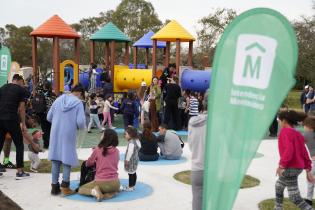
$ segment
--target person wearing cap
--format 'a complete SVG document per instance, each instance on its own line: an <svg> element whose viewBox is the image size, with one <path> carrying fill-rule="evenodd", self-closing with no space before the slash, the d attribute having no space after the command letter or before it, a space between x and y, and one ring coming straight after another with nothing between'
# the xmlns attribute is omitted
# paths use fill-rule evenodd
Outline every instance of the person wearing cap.
<svg viewBox="0 0 315 210"><path fill-rule="evenodd" d="M306 96L309 91L309 85L306 85L304 88L304 89L300 96L300 102L304 112L306 113L306 102L307 98Z"/></svg>

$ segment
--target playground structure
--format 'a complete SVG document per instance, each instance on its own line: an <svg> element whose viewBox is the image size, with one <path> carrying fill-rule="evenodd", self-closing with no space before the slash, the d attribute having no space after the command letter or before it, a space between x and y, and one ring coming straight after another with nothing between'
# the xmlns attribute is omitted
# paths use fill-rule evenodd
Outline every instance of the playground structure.
<svg viewBox="0 0 315 210"><path fill-rule="evenodd" d="M166 41L165 63L165 66L168 66L170 57L170 42L176 42L176 72L178 76L179 74L180 58L180 43L183 42L189 42L188 63L188 65L192 67L193 65L192 61L193 45L193 41L195 41L195 38L185 29L178 23L174 20L170 21L166 26L161 29L154 35L150 38L153 40L153 48L152 63L153 73L155 76L156 70L157 61L156 58L157 42L160 41Z"/></svg>
<svg viewBox="0 0 315 210"><path fill-rule="evenodd" d="M103 27L99 30L90 36L90 62L93 63L94 61L95 43L96 41L101 42L105 42L105 65L110 67L111 77L114 78L114 68L116 59L115 52L116 46L116 42L124 42L125 44L125 53L124 64L127 65L129 64L129 42L131 41L117 26L110 22ZM111 46L109 46L109 43L111 43ZM112 83L113 82L115 81L112 79Z"/></svg>
<svg viewBox="0 0 315 210"><path fill-rule="evenodd" d="M153 48L153 42L151 39L151 38L154 34L154 32L152 31L150 31L133 44L133 58L134 63L133 67L136 68L138 67L137 57L138 55L138 49L141 48L145 49L146 50L145 61L145 66L148 67L149 53L149 49L152 48ZM164 42L157 42L157 48L161 48L164 49L164 55L166 51L166 43Z"/></svg>
<svg viewBox="0 0 315 210"><path fill-rule="evenodd" d="M123 32L110 22L90 37L90 62L94 61L95 42L105 42L105 65L109 67L113 85L114 92L125 92L129 89L138 89L144 80L148 86L151 84L152 76L161 76L162 70L157 71L156 52L156 48L164 48L164 57L165 55L164 65L168 66L170 58L170 42L176 42L176 67L177 75L179 75L180 61L180 42L189 42L189 49L188 64L192 68L192 54L194 37L190 34L179 24L173 20L155 34L151 30L146 34L133 45L134 49L134 63L128 66L129 62L129 42L131 41ZM54 75L53 84L56 95L61 91L65 91L70 90L71 86L76 85L79 81L87 90L89 85L89 72L79 72L79 42L80 36L58 16L54 15L30 34L32 36L33 76L34 86L38 82L37 59L37 37L53 38L53 70ZM204 91L209 87L210 83L211 73L207 71L197 70L189 70L187 69L182 72L180 83L183 89L189 89L195 91ZM66 60L60 64L59 51L59 38L74 39L75 43L75 60ZM115 51L116 42L125 42L125 48L124 65L115 65L116 58ZM137 58L138 48L146 48L145 65L137 64ZM149 60L149 49L153 47L152 62L152 69L147 69ZM99 68L96 82L97 88L101 87L100 74L103 70Z"/></svg>

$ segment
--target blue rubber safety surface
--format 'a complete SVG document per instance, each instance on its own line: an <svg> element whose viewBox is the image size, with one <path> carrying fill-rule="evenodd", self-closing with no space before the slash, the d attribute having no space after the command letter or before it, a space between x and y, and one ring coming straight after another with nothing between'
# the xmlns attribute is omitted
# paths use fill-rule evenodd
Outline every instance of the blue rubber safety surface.
<svg viewBox="0 0 315 210"><path fill-rule="evenodd" d="M134 191L130 192L123 191L119 193L114 197L110 199L104 200L101 202L119 202L130 201L144 198L151 195L153 191L153 188L149 185L142 182L137 182ZM96 202L96 199L92 196L88 196L77 194L72 195L64 197L71 200L89 202ZM75 189L79 186L79 181L75 180L76 181L71 181L70 186L71 189ZM128 180L126 179L120 179L121 186L122 185L128 185Z"/></svg>
<svg viewBox="0 0 315 210"><path fill-rule="evenodd" d="M144 165L174 165L185 163L187 160L187 158L182 156L181 159L177 160L167 160L160 157L157 161L139 161L139 164ZM125 155L125 153L121 153L123 154L120 154L120 161L124 161Z"/></svg>

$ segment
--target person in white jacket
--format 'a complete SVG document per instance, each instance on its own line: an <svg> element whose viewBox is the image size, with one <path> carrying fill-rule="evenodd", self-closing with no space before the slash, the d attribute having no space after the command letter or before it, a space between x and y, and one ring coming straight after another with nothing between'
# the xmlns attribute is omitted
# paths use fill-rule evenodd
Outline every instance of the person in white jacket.
<svg viewBox="0 0 315 210"><path fill-rule="evenodd" d="M203 112L197 116L191 117L189 121L188 128L188 142L191 153L192 162L191 171L192 195L193 195L192 208L194 210L201 210L202 208L203 181L204 168L205 142L206 138L207 116L207 107L208 91L207 91L204 98L203 105Z"/></svg>

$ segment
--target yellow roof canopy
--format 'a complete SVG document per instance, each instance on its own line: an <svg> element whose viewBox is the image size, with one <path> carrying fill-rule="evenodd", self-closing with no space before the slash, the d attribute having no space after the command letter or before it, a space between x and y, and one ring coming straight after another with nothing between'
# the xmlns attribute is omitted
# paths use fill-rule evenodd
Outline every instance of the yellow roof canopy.
<svg viewBox="0 0 315 210"><path fill-rule="evenodd" d="M175 42L178 38L181 42L185 42L194 41L195 39L191 34L176 21L174 20L173 20L166 25L166 26L161 29L155 34L150 38L153 40L166 41Z"/></svg>

